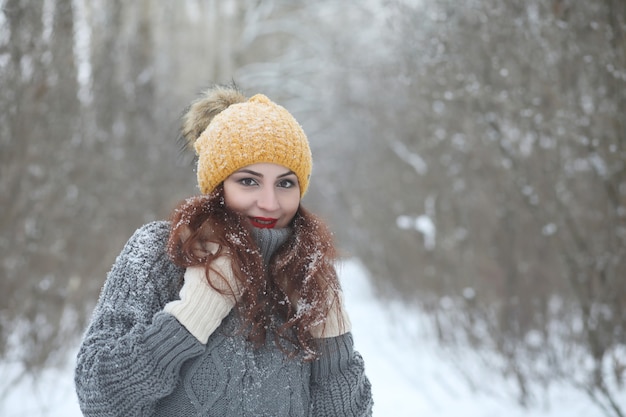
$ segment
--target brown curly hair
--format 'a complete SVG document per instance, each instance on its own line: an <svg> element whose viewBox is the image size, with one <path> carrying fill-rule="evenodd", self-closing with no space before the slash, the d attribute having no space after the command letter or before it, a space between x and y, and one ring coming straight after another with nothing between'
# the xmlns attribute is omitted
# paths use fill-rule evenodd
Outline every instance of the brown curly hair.
<svg viewBox="0 0 626 417"><path fill-rule="evenodd" d="M225 254L232 258L233 274L242 291L236 305L243 320L242 331L246 331L248 339L257 347L265 343L268 329L274 329L275 342L280 349L291 357L303 352L304 360L312 360L318 356L315 340L310 332L312 328L323 324L331 308L339 308L340 303L339 294L340 288L335 266L338 256L331 233L323 221L300 206L290 225L292 232L289 238L274 254L266 268L257 244L254 240L243 216L227 207L224 201L223 186L219 185L211 194L192 197L181 203L173 212L171 218L172 227L168 244L168 252L174 263L183 267L204 265L207 270L207 276L215 277L215 273L210 274L212 260ZM220 247L215 253L200 249L216 244ZM209 285L223 293L224 285L217 285L208 278ZM279 324L275 326L274 318L279 318Z"/></svg>

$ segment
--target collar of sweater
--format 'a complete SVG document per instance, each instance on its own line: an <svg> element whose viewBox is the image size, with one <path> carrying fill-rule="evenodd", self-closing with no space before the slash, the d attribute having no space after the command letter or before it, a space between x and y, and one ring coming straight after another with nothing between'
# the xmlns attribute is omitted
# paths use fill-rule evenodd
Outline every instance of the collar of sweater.
<svg viewBox="0 0 626 417"><path fill-rule="evenodd" d="M272 256L275 252L288 238L292 231L290 228L269 229L263 228L252 228L252 235L258 246L265 264L268 265Z"/></svg>

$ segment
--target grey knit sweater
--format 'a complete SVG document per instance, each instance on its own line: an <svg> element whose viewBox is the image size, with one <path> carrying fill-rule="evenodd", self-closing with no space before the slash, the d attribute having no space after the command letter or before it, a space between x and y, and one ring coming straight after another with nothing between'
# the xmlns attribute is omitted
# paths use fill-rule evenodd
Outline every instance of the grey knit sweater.
<svg viewBox="0 0 626 417"><path fill-rule="evenodd" d="M372 402L370 384L364 373L363 359L353 348L353 340L350 333L322 340L321 357L313 362L287 358L276 346L270 334L264 346L254 349L241 333L239 317L234 309L225 319L204 346L171 315L163 311L165 304L177 298L183 270L170 261L165 251L170 225L166 222L153 222L139 229L129 240L110 271L78 354L75 381L80 406L85 416L221 416L334 416L372 416Z"/></svg>

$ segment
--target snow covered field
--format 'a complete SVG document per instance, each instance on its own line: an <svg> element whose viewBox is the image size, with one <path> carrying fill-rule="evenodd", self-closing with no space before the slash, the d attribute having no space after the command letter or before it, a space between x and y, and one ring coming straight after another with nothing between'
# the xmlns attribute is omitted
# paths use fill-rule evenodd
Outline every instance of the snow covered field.
<svg viewBox="0 0 626 417"><path fill-rule="evenodd" d="M399 305L379 302L374 296L366 274L358 262L348 262L342 269L341 274L348 307L352 321L356 346L365 359L367 373L372 383L375 403L374 416L379 417L454 417L602 417L601 413L585 395L568 387L553 387L543 400L541 406L527 410L520 408L513 399L513 389L501 378L477 366L472 371L474 377L488 385L489 393L472 391L460 373L445 357L430 334L428 322L416 312L409 311ZM27 377L14 381L21 371L20 367L10 364L0 364L0 417L81 417L73 389L73 358L76 351L72 350L67 368L60 370L48 370L35 382ZM620 398L620 405L626 409L626 392ZM468 351L464 359L471 362L472 354ZM6 390L9 383L13 389Z"/></svg>

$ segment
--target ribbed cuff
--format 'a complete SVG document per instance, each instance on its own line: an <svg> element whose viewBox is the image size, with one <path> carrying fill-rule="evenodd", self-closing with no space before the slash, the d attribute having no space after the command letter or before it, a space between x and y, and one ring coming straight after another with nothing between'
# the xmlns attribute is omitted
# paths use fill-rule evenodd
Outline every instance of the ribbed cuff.
<svg viewBox="0 0 626 417"><path fill-rule="evenodd" d="M152 355L155 359L158 368L163 370L164 374L169 374L177 372L181 364L186 360L199 355L204 351L205 347L178 322L175 317L167 313L159 312L154 317L152 326L147 329L144 335L144 340L146 348Z"/></svg>
<svg viewBox="0 0 626 417"><path fill-rule="evenodd" d="M320 357L312 363L311 376L313 382L320 382L332 375L339 374L348 368L354 356L353 341L352 334L349 332L337 337L318 339L320 353Z"/></svg>
<svg viewBox="0 0 626 417"><path fill-rule="evenodd" d="M234 297L222 294L207 283L205 267L188 267L184 276L185 282L180 292L180 299L169 302L164 306L164 311L171 314L192 334L201 342L206 344L210 335L214 332L236 303ZM212 266L216 267L222 275L230 277L230 260L226 257L221 257L213 261ZM228 291L228 286L235 290L236 285L231 278L228 283L220 282Z"/></svg>
<svg viewBox="0 0 626 417"><path fill-rule="evenodd" d="M193 302L186 300L177 300L170 302L165 306L164 311L172 315L195 337L202 343L206 344L210 335L219 327L223 318L226 317L233 307L233 303L226 297L216 292L208 292L204 299Z"/></svg>

